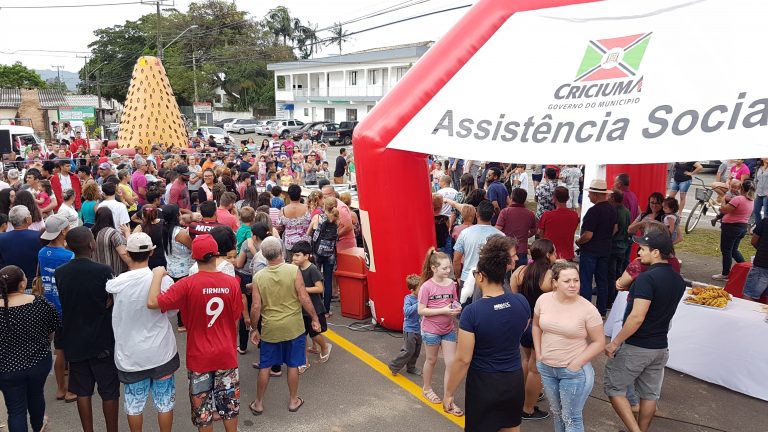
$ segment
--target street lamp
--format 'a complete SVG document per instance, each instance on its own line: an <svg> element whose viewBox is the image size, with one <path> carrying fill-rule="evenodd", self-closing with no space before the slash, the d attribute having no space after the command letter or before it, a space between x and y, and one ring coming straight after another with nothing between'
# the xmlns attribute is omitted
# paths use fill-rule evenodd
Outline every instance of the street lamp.
<svg viewBox="0 0 768 432"><path fill-rule="evenodd" d="M162 48L158 54L158 56L162 61L164 51L177 40L188 31L192 29L198 28L198 25L192 25L183 31L170 42Z"/></svg>

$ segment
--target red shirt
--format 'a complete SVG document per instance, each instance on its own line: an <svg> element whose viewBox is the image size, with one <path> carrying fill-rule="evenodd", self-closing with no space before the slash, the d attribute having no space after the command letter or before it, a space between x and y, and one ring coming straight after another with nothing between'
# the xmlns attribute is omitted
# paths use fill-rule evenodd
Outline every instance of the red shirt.
<svg viewBox="0 0 768 432"><path fill-rule="evenodd" d="M186 182L181 182L177 180L172 183L169 196L169 201L171 204L175 204L181 209L191 210L191 206L189 194Z"/></svg>
<svg viewBox="0 0 768 432"><path fill-rule="evenodd" d="M89 151L89 147L88 143L85 139L79 138L81 139L74 139L70 144L70 153L73 154L77 152L79 147L82 146L87 151Z"/></svg>
<svg viewBox="0 0 768 432"><path fill-rule="evenodd" d="M572 260L575 256L574 251L575 232L579 223L579 216L572 210L565 208L557 208L557 209L544 212L539 222L538 226L543 232L543 237L550 240L554 243L559 258L568 260Z"/></svg>
<svg viewBox="0 0 768 432"><path fill-rule="evenodd" d="M238 223L237 218L233 215L227 210L219 207L216 211L217 220L220 224L228 226L234 231L236 232L239 227Z"/></svg>
<svg viewBox="0 0 768 432"><path fill-rule="evenodd" d="M516 238L517 242L517 253L527 253L529 233L536 228L536 221L535 214L520 204L515 203L501 210L496 223L496 227L503 232L506 236Z"/></svg>
<svg viewBox="0 0 768 432"><path fill-rule="evenodd" d="M188 331L186 355L186 365L189 370L198 373L237 368L238 364L236 349L238 332L237 325L243 311L243 306L239 284L235 278L220 272L206 272L202 271L178 281L158 297L158 303L163 314L169 310L179 310L184 318L184 324Z"/></svg>

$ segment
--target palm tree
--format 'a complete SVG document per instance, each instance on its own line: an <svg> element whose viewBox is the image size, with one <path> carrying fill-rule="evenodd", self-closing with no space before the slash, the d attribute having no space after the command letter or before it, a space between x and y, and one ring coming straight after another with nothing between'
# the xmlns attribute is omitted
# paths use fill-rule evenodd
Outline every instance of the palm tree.
<svg viewBox="0 0 768 432"><path fill-rule="evenodd" d="M284 45L287 45L288 39L292 37L293 33L293 21L291 18L289 10L283 6L278 6L268 12L265 18L265 24L267 28L275 37L276 42L282 37Z"/></svg>
<svg viewBox="0 0 768 432"><path fill-rule="evenodd" d="M347 42L351 40L351 38L348 31L344 30L341 23L335 23L331 30L332 36L326 40L326 46L338 45L339 49L339 55L343 54L342 53L342 44Z"/></svg>
<svg viewBox="0 0 768 432"><path fill-rule="evenodd" d="M319 51L318 47L319 41L317 34L318 25L307 22L306 26L299 22L295 29L294 37L296 42L296 47L300 52L300 57L303 59L308 59L312 57L316 51Z"/></svg>

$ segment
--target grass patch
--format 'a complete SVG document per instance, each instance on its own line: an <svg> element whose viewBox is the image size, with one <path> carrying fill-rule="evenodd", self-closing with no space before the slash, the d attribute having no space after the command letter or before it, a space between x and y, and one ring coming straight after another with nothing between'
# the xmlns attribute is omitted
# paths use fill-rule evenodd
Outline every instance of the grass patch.
<svg viewBox="0 0 768 432"><path fill-rule="evenodd" d="M698 229L690 234L684 234L683 241L675 246L676 251L718 258L722 256L719 248L720 238L720 230L702 229ZM747 234L739 245L739 249L747 261L757 251L750 245L751 235Z"/></svg>

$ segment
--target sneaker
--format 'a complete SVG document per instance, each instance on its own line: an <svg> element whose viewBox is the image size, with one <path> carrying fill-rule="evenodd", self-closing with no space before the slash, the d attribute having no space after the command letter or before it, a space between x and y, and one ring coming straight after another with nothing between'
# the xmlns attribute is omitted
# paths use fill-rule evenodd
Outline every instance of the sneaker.
<svg viewBox="0 0 768 432"><path fill-rule="evenodd" d="M522 413L522 420L540 420L548 418L550 416L549 412L543 411L536 406L535 405L533 413L526 413L524 410Z"/></svg>
<svg viewBox="0 0 768 432"><path fill-rule="evenodd" d="M422 376L422 372L421 370L417 368L412 368L414 369L409 369L408 368L407 373L418 376Z"/></svg>
<svg viewBox="0 0 768 432"><path fill-rule="evenodd" d="M715 274L717 275L713 275L712 278L713 280L722 281L726 281L730 278L729 277L728 275L719 274Z"/></svg>

